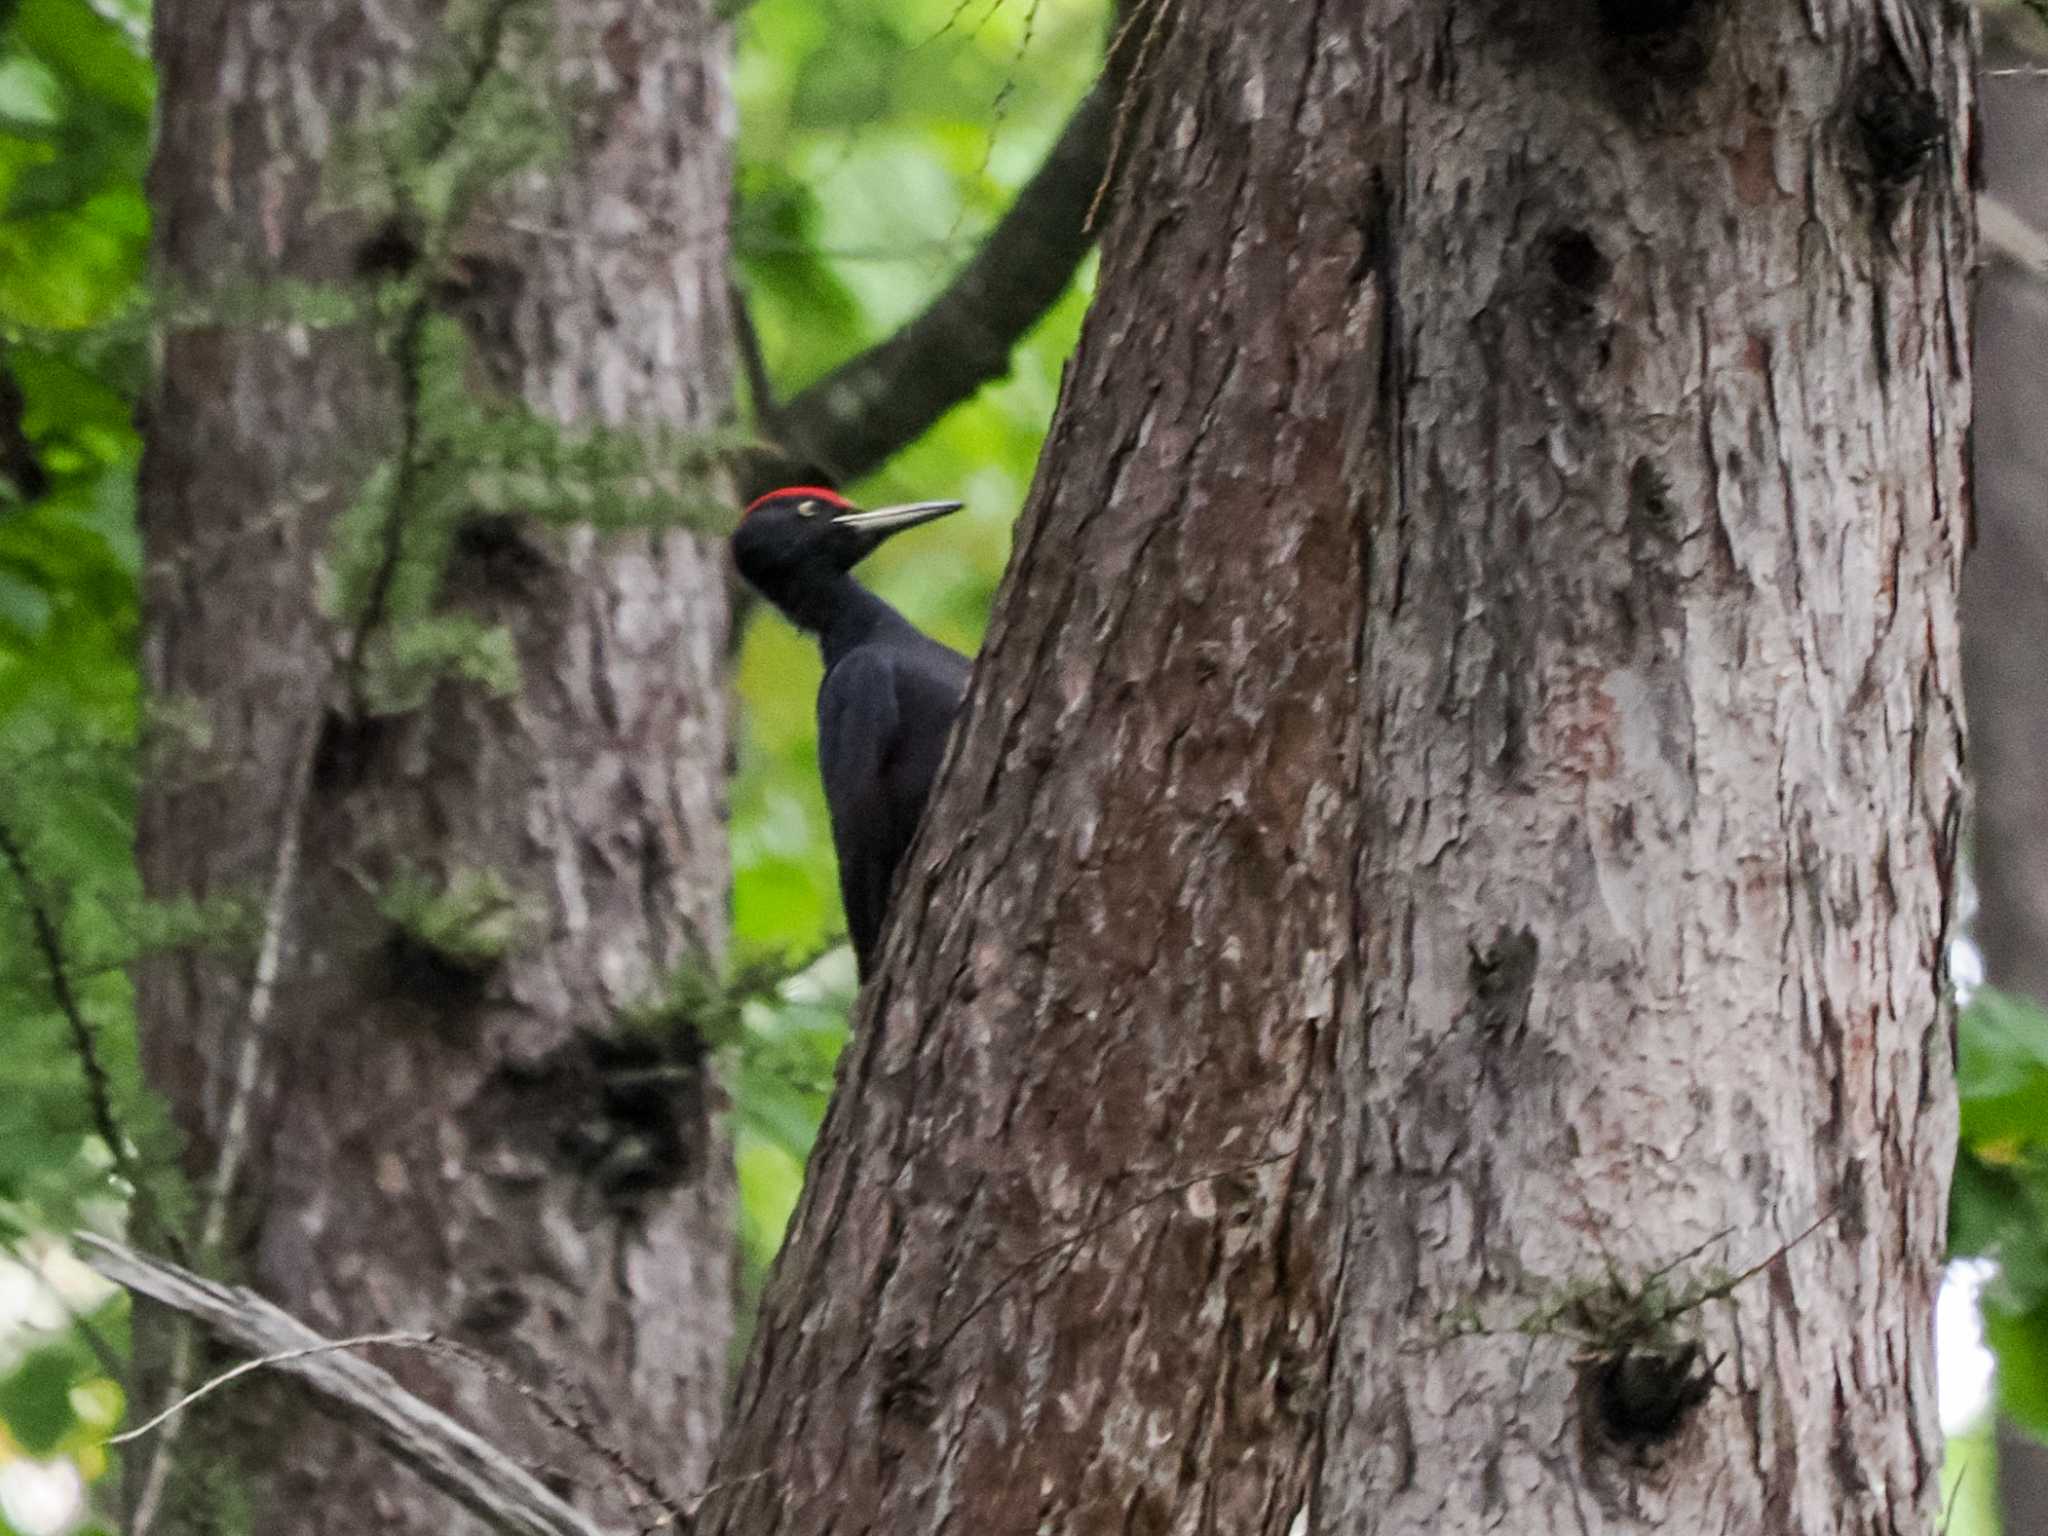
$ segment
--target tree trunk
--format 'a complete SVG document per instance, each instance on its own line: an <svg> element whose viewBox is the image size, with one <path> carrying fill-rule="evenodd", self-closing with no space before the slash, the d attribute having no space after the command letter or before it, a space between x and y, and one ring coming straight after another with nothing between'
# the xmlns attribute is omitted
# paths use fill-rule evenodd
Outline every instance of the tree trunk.
<svg viewBox="0 0 2048 1536"><path fill-rule="evenodd" d="M1960 769L1953 588L1967 530L1968 12L1903 4L1242 5L1186 0L1155 11L1098 292L942 785L907 879L742 1384L703 1529L733 1533L963 1530L1326 1532L1926 1530L1937 1511L1931 1324L1954 1122L1942 965Z"/></svg>
<svg viewBox="0 0 2048 1536"><path fill-rule="evenodd" d="M1976 790L1972 864L1980 902L1974 929L1992 985L2048 1004L2048 670L2041 666L2041 639L2048 625L2048 450L2039 430L2048 401L2039 366L2048 344L2048 272L2022 255L2007 242L1991 240L1978 286L1974 367L1979 402L1973 446L1973 487L1979 537L1963 585L1963 654ZM2048 226L2048 95L2039 76L1986 74L1982 89L1985 192L2004 210L2038 231ZM2044 1536L2048 1531L2048 1449L2015 1425L2001 1424L1996 1441L2003 1536ZM2010 36L2026 25L2012 18L1986 41L1986 69L2038 69L2042 58Z"/></svg>
<svg viewBox="0 0 2048 1536"><path fill-rule="evenodd" d="M689 1030L622 1037L620 1014L651 1003L674 966L720 950L725 914L723 580L715 551L681 528L603 536L466 506L461 412L522 399L546 420L669 436L719 426L728 406L726 37L708 0L161 1L156 12L162 135L152 178L160 281L176 313L149 408L143 488L147 679L171 731L141 805L140 858L153 896L239 897L257 911L255 955L153 962L139 986L147 1069L181 1124L203 1211L226 1170L226 1256L267 1295L323 1332L432 1328L487 1352L682 1496L701 1478L720 1410L731 1329L732 1178L715 1083ZM294 1412L280 1427L236 1420L255 1530L456 1532L474 1527L366 1444ZM516 1394L457 1363L406 1355L392 1369L613 1520L631 1500L605 1458L544 1426ZM453 615L470 638L406 698L392 680ZM520 111L562 111L519 152ZM489 624L510 632L517 688L486 636Z"/></svg>

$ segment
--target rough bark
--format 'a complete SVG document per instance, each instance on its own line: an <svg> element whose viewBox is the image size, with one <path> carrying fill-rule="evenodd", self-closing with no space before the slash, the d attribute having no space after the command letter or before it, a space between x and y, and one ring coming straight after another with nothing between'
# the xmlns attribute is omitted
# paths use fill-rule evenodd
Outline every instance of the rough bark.
<svg viewBox="0 0 2048 1536"><path fill-rule="evenodd" d="M1971 766L1975 793L1972 866L1980 902L1974 928L1990 984L2048 1003L2048 669L2041 666L2041 636L2048 631L2048 451L2039 428L2048 404L2039 362L2048 352L2048 277L2029 250L2048 223L2048 89L2037 75L1997 75L1996 70L2040 68L2042 55L2015 42L2011 23L1987 38L1982 88L1985 190L2004 222L2017 222L2024 241L1989 241L1977 288L1973 484L1978 541L1967 565L1962 597L1963 673L1972 733ZM2039 1536L2048 1531L2048 1449L2016 1426L2001 1423L1996 1441L2003 1536Z"/></svg>
<svg viewBox="0 0 2048 1536"><path fill-rule="evenodd" d="M910 868L741 1387L704 1528L735 1534L955 1530L1326 1532L1926 1530L1936 1512L1931 1320L1954 1126L1941 970L1960 763L1954 592L1966 515L1969 15L1954 6L1236 4L1183 0L1162 10L1100 283L942 785Z"/></svg>
<svg viewBox="0 0 2048 1536"><path fill-rule="evenodd" d="M271 1003L247 956L154 962L139 984L146 1068L183 1128L203 1200L232 1138L235 1064L253 1023L265 1030L248 1148L230 1208L228 1259L265 1294L323 1332L436 1328L492 1354L582 1415L611 1425L629 1457L684 1492L701 1476L720 1407L731 1326L731 1175L714 1082L686 1047L652 1063L618 1042L619 1011L648 1001L671 966L720 948L725 913L723 583L716 553L685 532L559 535L499 518L456 540L440 606L510 626L523 682L509 699L451 678L414 711L374 716L363 708L356 667L379 619L333 612L334 523L377 465L401 464L424 405L403 342L365 325L245 324L234 309L169 332L149 409L143 485L147 683L154 696L204 723L145 787L139 853L150 893L251 899L280 941ZM571 107L565 156L515 171L461 230L427 295L468 324L477 394L503 391L564 422L669 430L714 426L728 409L726 38L707 0L556 0L552 58L520 65L497 43L508 7L314 0L165 0L156 11L162 134L151 181L161 282L206 304L281 279L349 286L357 295L431 257L419 232L322 201L322 166L345 138L454 58L478 81L501 67L543 70ZM256 1529L267 1533L471 1530L442 1497L398 1477L375 1447L294 1411L277 1430L240 1431ZM501 878L527 918L509 954L471 973L399 941L378 900L407 871L442 882L485 869ZM618 1510L613 1480L503 1390L473 1379L452 1400L400 1364L400 1376L610 1519Z"/></svg>

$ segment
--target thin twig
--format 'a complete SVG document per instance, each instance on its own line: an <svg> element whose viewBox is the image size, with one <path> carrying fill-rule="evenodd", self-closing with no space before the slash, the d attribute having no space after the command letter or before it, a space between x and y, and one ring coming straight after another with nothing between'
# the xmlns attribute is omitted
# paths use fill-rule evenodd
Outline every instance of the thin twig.
<svg viewBox="0 0 2048 1536"><path fill-rule="evenodd" d="M497 1448L402 1387L389 1374L350 1351L329 1347L334 1343L251 1291L214 1282L95 1234L79 1232L74 1240L85 1260L103 1276L198 1323L223 1340L253 1354L281 1356L276 1366L309 1387L327 1408L370 1430L395 1459L459 1502L462 1507L505 1536L607 1536L603 1529ZM188 1420L170 1419L165 1433Z"/></svg>
<svg viewBox="0 0 2048 1536"><path fill-rule="evenodd" d="M399 1347L424 1348L436 1342L433 1334L406 1332L385 1332L359 1335L281 1350L247 1360L213 1377L195 1389L182 1395L142 1424L106 1439L106 1445L119 1445L140 1439L199 1401L242 1377L263 1369L282 1365L330 1352L379 1345Z"/></svg>
<svg viewBox="0 0 2048 1536"><path fill-rule="evenodd" d="M635 1464L617 1444L582 1416L556 1403L490 1355L458 1341L429 1334L434 1350L470 1364L493 1382L519 1395L542 1418L610 1466L628 1492L629 1507L636 1512L652 1504L664 1516L649 1529L685 1519L683 1510L666 1492L654 1477ZM554 1387L565 1399L576 1393L571 1384L557 1373Z"/></svg>
<svg viewBox="0 0 2048 1536"><path fill-rule="evenodd" d="M773 436L773 428L779 409L773 384L745 292L737 282L728 280L728 293L737 344L755 417L769 436Z"/></svg>
<svg viewBox="0 0 2048 1536"><path fill-rule="evenodd" d="M1020 36L1004 78L991 104L987 131L984 135L981 154L970 185L977 184L986 178L993 160L995 149L1006 120L1022 67L1036 31L1041 0L1028 0ZM967 215L967 199L962 197L946 237L949 242L959 236Z"/></svg>
<svg viewBox="0 0 2048 1536"><path fill-rule="evenodd" d="M1114 1226L1141 1209L1210 1182L1263 1168L1297 1155L1299 1148L1294 1147L1248 1162L1201 1174L1147 1193L1070 1234L1048 1243L1008 1269L966 1309L957 1321L944 1333L930 1351L933 1356L943 1353L963 1329L1022 1276L1047 1260Z"/></svg>
<svg viewBox="0 0 2048 1536"><path fill-rule="evenodd" d="M1776 1247L1752 1265L1716 1283L1689 1292L1630 1329L1631 1336L1639 1337L1716 1301L1726 1301L1738 1289L1801 1246L1839 1213L1831 1207L1790 1240ZM1564 1314L1588 1298L1586 1292L1576 1292L1527 1313L1509 1327L1494 1327L1481 1324L1453 1329L1446 1337L1414 1341L1406 1348L1413 1351L1432 1350L1452 1339L1491 1338L1509 1334L1534 1335L1555 1332L1592 1346L1602 1342L1598 1337L1556 1326ZM1650 1273L1633 1288L1620 1279L1610 1259L1606 1261L1608 1283L1615 1295L1640 1303L1650 1286L1727 1235L1725 1231L1699 1244L1686 1254Z"/></svg>
<svg viewBox="0 0 2048 1536"><path fill-rule="evenodd" d="M952 31L972 5L975 0L957 0L956 4L936 31L911 46L907 53L914 54L938 42ZM1002 0L994 0L987 12L976 26L976 31L989 20L1000 6Z"/></svg>
<svg viewBox="0 0 2048 1536"><path fill-rule="evenodd" d="M1946 1536L1950 1529L1955 1509L1960 1493L1973 1464L1966 1461L1959 1470L1949 1492L1937 1530L1940 1536Z"/></svg>
<svg viewBox="0 0 2048 1536"><path fill-rule="evenodd" d="M1645 1280L1646 1284L1658 1281L1701 1255L1708 1249L1730 1237L1736 1229L1731 1225L1710 1236L1648 1274Z"/></svg>
<svg viewBox="0 0 2048 1536"><path fill-rule="evenodd" d="M105 1444L120 1445L139 1440L205 1398L247 1375L328 1353L379 1346L414 1349L449 1357L471 1366L495 1384L519 1395L547 1423L569 1436L612 1468L627 1490L630 1507L637 1511L652 1505L665 1516L649 1529L684 1519L684 1511L651 1476L634 1465L621 1449L583 1418L558 1405L492 1357L475 1348L432 1332L384 1331L310 1343L273 1351L238 1363L176 1399L143 1423L108 1438Z"/></svg>
<svg viewBox="0 0 2048 1536"><path fill-rule="evenodd" d="M1731 1276L1721 1284L1703 1289L1694 1300L1693 1308L1715 1300L1724 1300L1736 1290L1802 1245L1838 1214L1838 1207L1831 1207L1813 1220L1806 1229L1749 1267ZM1688 1307L1678 1311L1693 1309Z"/></svg>
<svg viewBox="0 0 2048 1536"><path fill-rule="evenodd" d="M229 1100L211 1181L201 1212L199 1252L215 1254L224 1235L232 1192L246 1154L264 1047L270 1031L277 979L282 966L288 918L297 877L302 825L323 718L324 681L308 702L303 735L296 754L281 814L278 849L267 894L257 960L241 1039L237 1042ZM172 1456L183 1420L177 1419L158 1440L130 1518L129 1536L147 1536L166 1490ZM193 1368L193 1343L190 1329L178 1329L173 1342L165 1396L174 1399L186 1390Z"/></svg>
<svg viewBox="0 0 2048 1536"><path fill-rule="evenodd" d="M1150 10L1150 23L1142 36L1136 58L1120 89L1105 162L1082 225L1084 232L1093 233L1099 213L1116 173L1129 123L1143 80L1144 71L1172 0L1153 0ZM1120 25L1110 44L1105 72L1113 77L1115 60L1129 34L1143 13L1142 2Z"/></svg>
<svg viewBox="0 0 2048 1536"><path fill-rule="evenodd" d="M261 935L242 1037L238 1043L227 1113L201 1225L201 1252L213 1252L223 1238L231 1194L246 1155L263 1048L271 1029L277 981L281 970L298 869L304 816L324 714L321 698L325 688L317 688L308 706L279 819L279 842L266 897Z"/></svg>

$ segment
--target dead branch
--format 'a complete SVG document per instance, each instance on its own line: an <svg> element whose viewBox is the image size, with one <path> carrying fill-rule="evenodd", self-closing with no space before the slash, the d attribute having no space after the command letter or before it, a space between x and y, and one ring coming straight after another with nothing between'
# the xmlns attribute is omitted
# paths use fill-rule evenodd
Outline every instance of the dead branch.
<svg viewBox="0 0 2048 1536"><path fill-rule="evenodd" d="M75 1239L86 1261L103 1276L198 1323L219 1339L264 1358L311 1389L324 1409L368 1429L395 1458L504 1536L613 1536L549 1490L504 1453L401 1387L388 1373L350 1353L250 1291L213 1282L98 1235L81 1233Z"/></svg>

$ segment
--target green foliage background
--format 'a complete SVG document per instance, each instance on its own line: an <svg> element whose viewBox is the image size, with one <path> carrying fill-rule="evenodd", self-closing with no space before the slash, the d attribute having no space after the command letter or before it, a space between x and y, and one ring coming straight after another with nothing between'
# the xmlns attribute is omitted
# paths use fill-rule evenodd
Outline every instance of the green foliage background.
<svg viewBox="0 0 2048 1536"><path fill-rule="evenodd" d="M191 725L143 715L137 683L136 433L131 414L148 366L146 158L152 93L146 0L0 0L0 343L44 484L0 481L0 841L17 848L22 872L0 864L0 1239L20 1262L0 1269L0 1468L12 1457L69 1457L90 1480L109 1465L102 1441L119 1419L123 1307L91 1288L56 1236L77 1223L118 1224L108 1153L94 1126L70 1021L57 1006L38 918L53 925L116 1102L147 1161L165 1145L139 1089L126 961L144 944L237 941L239 914L146 911L131 862L134 785L154 749ZM736 82L741 111L736 263L777 391L785 398L912 315L965 256L1032 170L1094 74L1104 36L1101 0L758 0L739 14ZM781 1238L842 1036L853 976L844 950L812 732L815 652L772 616L756 615L737 657L743 726L732 822L735 975L717 1033L734 1085L746 1263L756 1277ZM1964 1149L1955 1196L1955 1247L2000 1261L1986 1310L2009 1409L2041 1433L2048 1423L2048 1015L1983 993L1963 1022ZM855 493L872 500L958 494L969 512L889 547L866 574L914 619L963 650L975 647L1085 303L1085 279L1017 352L1011 377L954 414ZM824 955L784 983L783 956Z"/></svg>

